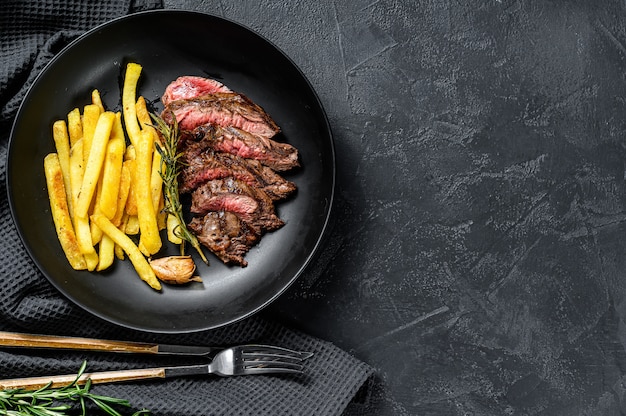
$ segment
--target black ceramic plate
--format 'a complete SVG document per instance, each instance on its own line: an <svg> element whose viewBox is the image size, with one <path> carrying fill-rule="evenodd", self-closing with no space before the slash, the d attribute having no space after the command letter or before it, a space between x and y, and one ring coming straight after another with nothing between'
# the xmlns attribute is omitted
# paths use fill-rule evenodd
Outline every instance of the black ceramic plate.
<svg viewBox="0 0 626 416"><path fill-rule="evenodd" d="M59 53L38 77L23 101L12 130L7 163L7 181L10 206L17 228L32 259L55 287L72 301L99 317L122 326L152 332L182 333L219 327L246 317L258 311L277 297L296 279L311 260L320 242L328 220L333 196L335 172L333 142L326 116L315 92L294 63L267 40L252 31L233 22L205 14L181 11L154 11L132 15L112 21L90 31ZM196 258L203 282L182 286L165 286L161 293L154 291L138 278L129 261L119 262L107 274L72 270L65 258L56 236L51 216L43 171L43 160L46 154L55 151L50 129L55 120L65 118L69 110L89 104L91 89L98 88L106 108L117 111L121 109L121 80L125 64L131 60L144 66L138 90L158 111L162 108L159 99L167 84L182 74L215 77L234 90L244 93L266 110L283 129L277 140L288 142L300 150L302 168L284 175L299 186L295 197L277 204L278 215L287 222L284 227L267 235L247 254L248 268L226 267L215 256L209 255L210 266L206 267ZM177 254L177 248L169 246L161 254Z"/></svg>

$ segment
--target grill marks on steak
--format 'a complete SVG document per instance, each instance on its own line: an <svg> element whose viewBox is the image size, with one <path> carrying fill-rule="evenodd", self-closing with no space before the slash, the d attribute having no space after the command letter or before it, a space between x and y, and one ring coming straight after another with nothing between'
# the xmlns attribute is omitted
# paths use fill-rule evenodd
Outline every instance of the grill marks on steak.
<svg viewBox="0 0 626 416"><path fill-rule="evenodd" d="M193 131L192 136L194 140L204 141L206 146L218 151L224 152L242 157L248 159L254 159L276 171L286 171L299 166L299 157L297 149L289 144L275 141L271 139L256 136L245 131L232 126L224 127L207 124L198 127Z"/></svg>
<svg viewBox="0 0 626 416"><path fill-rule="evenodd" d="M273 170L256 160L247 159L227 153L218 152L206 145L208 141L203 141L189 143L183 155L183 166L179 188L180 192L187 193L191 192L200 185L212 179L221 179L231 176L246 183L247 185L264 191L272 200L276 201L287 197L296 190L295 184L285 179Z"/></svg>
<svg viewBox="0 0 626 416"><path fill-rule="evenodd" d="M233 91L218 81L199 77L185 76L177 79L168 86L162 98L165 108L161 117L167 122L172 124L174 116L183 135L179 149L182 153L179 191L191 194L191 211L194 217L189 224L190 229L204 245L225 263L246 266L245 254L259 241L264 233L276 230L284 225L284 221L277 216L274 202L285 198L297 190L295 184L285 179L277 173L299 166L298 151L294 146L271 139L281 131L279 127L263 109L244 95Z"/></svg>
<svg viewBox="0 0 626 416"><path fill-rule="evenodd" d="M263 138L270 138L280 132L280 128L266 112L259 106L242 94L231 92L217 92L187 99L172 101L164 108L163 117L166 122L171 122L172 113L176 118L180 129L191 131L197 127L208 123L225 127L232 126Z"/></svg>
<svg viewBox="0 0 626 416"><path fill-rule="evenodd" d="M275 213L273 201L261 190L249 186L243 182L232 177L222 179L216 179L206 182L193 191L192 196L191 213L202 215L212 211L227 211L232 212L253 228L261 231L272 231L281 227L285 224Z"/></svg>
<svg viewBox="0 0 626 416"><path fill-rule="evenodd" d="M190 230L195 233L199 241L208 248L226 264L236 264L244 267L248 265L244 257L251 247L257 243L260 238L260 234L243 221L235 214L227 211L220 211L218 212L209 212L205 216L193 218L189 225Z"/></svg>

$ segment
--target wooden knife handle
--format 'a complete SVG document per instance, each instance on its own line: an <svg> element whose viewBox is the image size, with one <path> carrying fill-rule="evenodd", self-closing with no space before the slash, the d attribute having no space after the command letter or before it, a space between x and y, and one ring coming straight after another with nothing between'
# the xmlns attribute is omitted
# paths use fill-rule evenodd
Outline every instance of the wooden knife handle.
<svg viewBox="0 0 626 416"><path fill-rule="evenodd" d="M54 336L46 335L35 335L7 332L0 331L0 346L13 347L38 348L67 349L88 350L92 351L111 352L141 353L156 354L158 351L158 345L154 344L131 342L103 340L86 338Z"/></svg>
<svg viewBox="0 0 626 416"><path fill-rule="evenodd" d="M84 385L90 378L93 384L141 380L161 378L165 378L165 368L149 368L147 369L139 369L111 371L88 373L83 373L76 384ZM50 383L53 388L62 387L70 384L76 380L76 374L70 375L44 376L23 378L0 380L0 390L16 389L35 390L44 387Z"/></svg>

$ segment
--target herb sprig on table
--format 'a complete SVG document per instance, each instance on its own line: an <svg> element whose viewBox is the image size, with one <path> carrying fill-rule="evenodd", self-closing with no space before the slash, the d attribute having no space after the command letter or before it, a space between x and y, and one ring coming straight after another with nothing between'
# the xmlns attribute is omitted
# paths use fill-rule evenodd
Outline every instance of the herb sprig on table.
<svg viewBox="0 0 626 416"><path fill-rule="evenodd" d="M113 416L124 416L115 407L123 407L130 408L131 404L127 400L123 399L93 394L91 390L91 380L87 381L84 385L80 385L78 381L85 371L87 362L83 362L74 381L66 386L55 388L50 387L51 383L37 390L11 389L0 391L0 414L10 416L66 416L70 414L74 414L77 404L83 416L87 414L87 404L90 402L94 404L108 415ZM149 411L144 409L134 413L133 416L148 415Z"/></svg>

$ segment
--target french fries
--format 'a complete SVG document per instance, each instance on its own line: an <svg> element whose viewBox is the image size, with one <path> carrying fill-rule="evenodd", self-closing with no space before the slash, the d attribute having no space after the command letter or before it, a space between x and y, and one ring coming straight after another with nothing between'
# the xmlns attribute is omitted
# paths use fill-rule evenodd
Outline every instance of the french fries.
<svg viewBox="0 0 626 416"><path fill-rule="evenodd" d="M100 113L92 139L91 148L89 151L81 188L78 197L76 209L76 216L86 219L100 175L106 152L109 138L115 116L115 114L110 112Z"/></svg>
<svg viewBox="0 0 626 416"><path fill-rule="evenodd" d="M152 200L151 189L152 155L154 147L153 137L150 132L143 131L138 139L136 146L135 184L137 208L137 212L141 237L140 242L140 248L145 255L149 256L158 252L161 247L161 241L159 233L156 215Z"/></svg>
<svg viewBox="0 0 626 416"><path fill-rule="evenodd" d="M148 261L149 257L157 253L162 247L160 231L166 228L163 203L160 154L155 150L159 137L151 122L145 99L141 96L137 97L137 85L142 69L141 65L131 63L127 67L122 94L122 112L113 112L106 109L98 90L91 91L91 102L83 106L83 113L77 107L67 113L67 120L58 120L53 123L52 133L56 151L44 158L44 167L53 221L62 248L72 268L76 270L102 271L111 267L117 258L123 260L126 254L140 278L155 290L161 290L161 285Z"/></svg>
<svg viewBox="0 0 626 416"><path fill-rule="evenodd" d="M83 137L83 133L81 117L80 110L77 108L75 108L67 114L67 126L69 133L70 147L74 145L77 141Z"/></svg>
<svg viewBox="0 0 626 416"><path fill-rule="evenodd" d="M140 139L140 133L141 131L137 117L136 104L136 90L138 81L142 70L141 66L135 63L129 63L127 66L124 81L122 95L122 101L124 121L127 132L131 143L135 146Z"/></svg>
<svg viewBox="0 0 626 416"><path fill-rule="evenodd" d="M104 105L103 105L99 91L96 89L95 88L92 92L91 97L92 95L92 103L98 106L101 112L104 112L105 110Z"/></svg>
<svg viewBox="0 0 626 416"><path fill-rule="evenodd" d="M62 174L66 193L70 190L70 138L67 126L65 120L58 120L53 125L53 136L54 140L60 167ZM68 210L71 216L73 215L73 201L69 194L66 195Z"/></svg>
<svg viewBox="0 0 626 416"><path fill-rule="evenodd" d="M106 153L102 175L102 189L99 196L99 210L109 219L113 219L117 210L117 204L122 172L123 156L125 145L124 137L112 137L107 145Z"/></svg>
<svg viewBox="0 0 626 416"><path fill-rule="evenodd" d="M163 165L161 154L159 151L153 151L152 168L150 183L151 189L152 200L155 212L159 213L159 205L162 201L163 197L162 187L163 183L161 172L164 166ZM140 96L137 100L136 105L136 113L142 129L152 134L155 147L156 146L160 146L158 133L152 125L152 121L149 114L144 97Z"/></svg>
<svg viewBox="0 0 626 416"><path fill-rule="evenodd" d="M107 218L100 214L96 214L91 217L92 219L103 231L109 237L124 250L133 264L141 279L150 285L154 290L161 290L161 286L154 272L146 259L131 239L111 223Z"/></svg>
<svg viewBox="0 0 626 416"><path fill-rule="evenodd" d="M95 104L89 104L84 107L82 118L83 140L84 144L83 145L83 156L86 161L89 157L93 138L100 114L100 108Z"/></svg>
<svg viewBox="0 0 626 416"><path fill-rule="evenodd" d="M121 228L122 223L125 213L125 208L129 194L130 189L131 177L130 171L127 165L122 164L118 194L116 208L114 217L112 218L112 222L116 227Z"/></svg>
<svg viewBox="0 0 626 416"><path fill-rule="evenodd" d="M71 219L70 213L68 209L66 192L61 167L57 153L51 153L46 156L44 160L44 170L54 224L63 250L71 266L77 270L82 270L88 268L85 259L78 246Z"/></svg>
<svg viewBox="0 0 626 416"><path fill-rule="evenodd" d="M92 271L96 268L98 261L97 254L93 246L89 222L86 218L82 218L73 213L71 218L74 226L74 230L79 248L81 252L85 257L87 264L87 270ZM66 192L69 201L71 199L73 206L77 205L78 198L82 184L82 180L84 172L83 145L83 139L81 138L70 148L70 184L71 188L70 192Z"/></svg>

